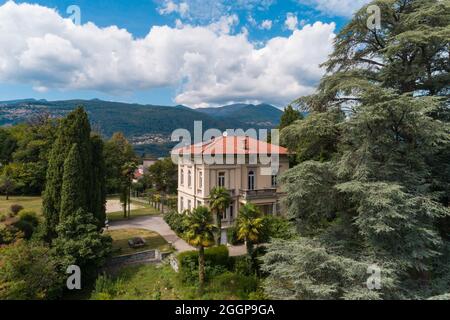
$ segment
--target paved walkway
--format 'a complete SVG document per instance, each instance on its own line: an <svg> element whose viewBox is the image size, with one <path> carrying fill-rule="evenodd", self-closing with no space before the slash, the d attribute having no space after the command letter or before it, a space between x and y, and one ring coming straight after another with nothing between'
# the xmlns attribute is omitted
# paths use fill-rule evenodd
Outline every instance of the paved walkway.
<svg viewBox="0 0 450 320"><path fill-rule="evenodd" d="M191 251L196 249L191 246L186 242L175 234L161 216L145 216L143 217L137 217L129 220L125 220L117 221L110 222L110 230L114 230L128 228L137 228L149 230L154 231L160 234L166 241L171 243L178 252Z"/></svg>
<svg viewBox="0 0 450 320"><path fill-rule="evenodd" d="M163 219L162 216L145 216L143 217L138 217L128 220L114 221L110 222L110 226L109 230L113 230L129 228L136 228L149 230L154 231L158 233L167 241L171 243L178 252L182 252L196 250L195 248L191 246L185 241L177 236L176 234ZM244 244L239 246L228 246L230 256L238 256L246 254L246 248Z"/></svg>

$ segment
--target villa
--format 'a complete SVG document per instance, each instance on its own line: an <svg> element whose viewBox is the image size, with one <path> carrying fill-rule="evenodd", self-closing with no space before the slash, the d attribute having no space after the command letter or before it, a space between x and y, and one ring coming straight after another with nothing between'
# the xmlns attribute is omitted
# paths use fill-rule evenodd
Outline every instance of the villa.
<svg viewBox="0 0 450 320"><path fill-rule="evenodd" d="M208 141L172 150L172 156L178 156L178 212L190 210L199 206L208 206L208 200L212 189L217 186L227 188L232 198L232 202L222 219L222 226L226 228L232 225L236 219L241 206L249 202L259 207L264 214L279 214L281 190L276 178L289 168L288 149L246 136L224 136ZM276 171L270 170L273 166L273 159L275 159Z"/></svg>

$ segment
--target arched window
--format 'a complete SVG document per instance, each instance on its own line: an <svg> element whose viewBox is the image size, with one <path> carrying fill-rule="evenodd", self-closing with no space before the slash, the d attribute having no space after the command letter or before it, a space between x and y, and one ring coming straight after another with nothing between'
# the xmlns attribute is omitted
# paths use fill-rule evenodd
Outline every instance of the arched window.
<svg viewBox="0 0 450 320"><path fill-rule="evenodd" d="M253 170L251 170L250 172L249 170L248 177L248 190L255 190L255 174Z"/></svg>
<svg viewBox="0 0 450 320"><path fill-rule="evenodd" d="M180 174L180 185L184 185L184 171L185 170L181 169Z"/></svg>
<svg viewBox="0 0 450 320"><path fill-rule="evenodd" d="M188 170L188 187L191 187L192 179L191 170Z"/></svg>

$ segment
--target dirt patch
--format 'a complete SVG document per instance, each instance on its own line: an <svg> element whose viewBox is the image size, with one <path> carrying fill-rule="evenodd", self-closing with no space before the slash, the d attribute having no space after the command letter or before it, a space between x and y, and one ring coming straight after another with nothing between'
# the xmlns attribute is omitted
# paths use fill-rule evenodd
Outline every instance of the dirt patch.
<svg viewBox="0 0 450 320"><path fill-rule="evenodd" d="M106 207L106 211L107 213L111 213L116 212L123 211L123 207L120 201L118 200L107 200ZM134 203L131 203L131 207L130 205L131 210L135 210L140 209L145 207Z"/></svg>

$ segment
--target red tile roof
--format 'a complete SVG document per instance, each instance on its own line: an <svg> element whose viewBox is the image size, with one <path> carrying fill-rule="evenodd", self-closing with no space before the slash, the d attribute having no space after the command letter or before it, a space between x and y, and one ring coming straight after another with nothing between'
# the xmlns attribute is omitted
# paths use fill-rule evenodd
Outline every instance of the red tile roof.
<svg viewBox="0 0 450 320"><path fill-rule="evenodd" d="M172 154L185 155L183 154L202 155L211 155L220 154L224 155L231 154L239 155L246 154L248 155L253 154L272 154L287 155L288 151L286 148L255 139L250 137L242 136L232 136L226 137L222 136L211 140L172 150Z"/></svg>

